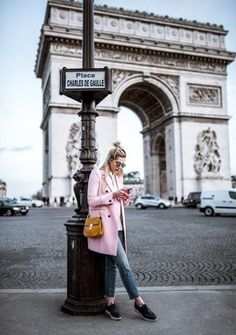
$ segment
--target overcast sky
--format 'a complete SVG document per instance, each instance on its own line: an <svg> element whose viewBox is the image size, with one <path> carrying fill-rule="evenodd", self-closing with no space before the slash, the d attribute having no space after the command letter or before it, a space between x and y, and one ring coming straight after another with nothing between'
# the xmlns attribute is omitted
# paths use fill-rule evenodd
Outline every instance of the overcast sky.
<svg viewBox="0 0 236 335"><path fill-rule="evenodd" d="M44 19L47 0L0 0L0 61L1 67L0 102L0 178L6 182L8 187L8 196L30 195L41 189L42 177L42 134L40 128L42 109L41 81L35 77L34 70L35 61L41 26ZM150 0L146 1L134 0L102 0L95 0L95 4L112 6L120 8L152 12L159 15L167 15L171 17L187 19L207 23L223 24L224 28L229 31L226 41L227 50L236 51L236 0ZM236 175L236 66L235 62L228 67L228 112L231 117L230 124L231 173ZM140 158L137 165L137 155L133 156L133 149L136 145L125 134L130 133L130 129L125 128L125 124L132 125L133 132L131 138L137 143L137 135L141 128L140 122L133 113L125 116L131 121L124 123L124 111L118 123L123 125L119 135L120 139L127 148L129 156L127 170L142 170L141 149L138 154ZM138 139L141 141L141 134Z"/></svg>

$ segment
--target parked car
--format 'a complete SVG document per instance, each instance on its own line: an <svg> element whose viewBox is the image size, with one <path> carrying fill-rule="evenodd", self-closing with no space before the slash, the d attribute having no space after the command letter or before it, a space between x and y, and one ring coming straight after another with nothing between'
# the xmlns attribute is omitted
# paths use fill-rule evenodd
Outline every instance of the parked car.
<svg viewBox="0 0 236 335"><path fill-rule="evenodd" d="M219 190L207 191L203 191L201 195L201 201L199 210L205 214L205 216L210 216L224 214L236 214L236 190L234 189L230 189L226 190Z"/></svg>
<svg viewBox="0 0 236 335"><path fill-rule="evenodd" d="M29 198L25 197L21 197L19 198L15 198L15 199L19 205L24 205L26 206L35 208L36 207L43 207L44 204L43 201L36 199Z"/></svg>
<svg viewBox="0 0 236 335"><path fill-rule="evenodd" d="M28 213L29 209L27 206L20 205L12 199L8 198L4 198L6 199L0 199L0 215L4 215L11 216L17 214L25 215Z"/></svg>
<svg viewBox="0 0 236 335"><path fill-rule="evenodd" d="M187 198L183 200L183 205L189 208L197 208L200 203L201 193L202 192L191 192L189 193Z"/></svg>
<svg viewBox="0 0 236 335"><path fill-rule="evenodd" d="M171 202L168 200L161 198L157 196L149 195L145 195L141 196L138 196L136 200L135 201L135 205L137 209L144 209L148 207L154 207L158 208L163 209L169 208L171 206Z"/></svg>

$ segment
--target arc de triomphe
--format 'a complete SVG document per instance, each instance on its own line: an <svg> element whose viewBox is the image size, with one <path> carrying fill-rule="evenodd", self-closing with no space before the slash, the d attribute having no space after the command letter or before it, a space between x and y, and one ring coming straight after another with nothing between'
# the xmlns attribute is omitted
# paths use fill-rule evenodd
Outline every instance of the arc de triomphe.
<svg viewBox="0 0 236 335"><path fill-rule="evenodd" d="M107 66L112 69L113 93L97 106L99 116L96 121L98 163L102 162L111 145L117 138L117 115L120 106L125 106L133 110L141 120L144 152L145 192L175 197L179 200L191 191L198 191L208 188L222 188L231 186L230 177L229 144L226 83L227 79L227 65L234 60L234 54L226 50L225 43L226 30L220 26L164 17L137 11L133 12L115 8L95 6L95 65L100 68ZM66 201L72 197L72 174L79 168L80 120L77 114L80 108L77 102L59 94L59 70L63 68L82 68L82 4L74 1L58 0L50 0L47 5L44 24L42 28L35 69L37 77L42 79L43 103L43 116L41 126L43 133L43 193L52 201L61 197Z"/></svg>

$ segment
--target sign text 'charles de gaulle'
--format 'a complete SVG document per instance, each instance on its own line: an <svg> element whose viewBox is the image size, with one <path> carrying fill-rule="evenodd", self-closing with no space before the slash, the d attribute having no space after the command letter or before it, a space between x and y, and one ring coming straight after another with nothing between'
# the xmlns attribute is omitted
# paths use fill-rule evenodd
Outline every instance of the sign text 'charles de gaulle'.
<svg viewBox="0 0 236 335"><path fill-rule="evenodd" d="M77 71L75 72L66 72L65 85L65 89L77 88L78 89L105 89L105 72L103 71Z"/></svg>

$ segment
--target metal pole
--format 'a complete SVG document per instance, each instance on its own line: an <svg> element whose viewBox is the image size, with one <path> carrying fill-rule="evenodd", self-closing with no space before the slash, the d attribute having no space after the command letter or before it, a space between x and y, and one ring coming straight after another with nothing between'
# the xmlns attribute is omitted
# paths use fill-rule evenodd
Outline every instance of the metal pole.
<svg viewBox="0 0 236 335"><path fill-rule="evenodd" d="M93 0L84 0L83 3L83 68L94 68L94 11Z"/></svg>
<svg viewBox="0 0 236 335"><path fill-rule="evenodd" d="M82 97L82 106L81 110L78 114L81 118L81 123L82 131L80 160L82 164L82 168L73 176L76 181L74 190L78 205L78 208L75 210L77 214L65 224L67 229L67 298L64 304L61 308L63 312L73 315L89 315L102 313L105 305L104 292L104 256L88 250L86 238L83 235L83 228L86 217L88 213L87 196L87 190L89 175L96 161L95 120L97 116L95 100L90 92ZM94 15L93 0L83 0L83 68L94 68Z"/></svg>

